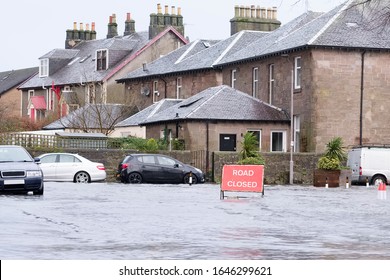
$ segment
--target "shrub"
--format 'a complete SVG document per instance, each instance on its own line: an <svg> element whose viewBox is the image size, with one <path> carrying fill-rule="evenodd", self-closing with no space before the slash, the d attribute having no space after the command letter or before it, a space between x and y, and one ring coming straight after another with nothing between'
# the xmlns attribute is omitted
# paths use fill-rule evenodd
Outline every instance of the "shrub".
<svg viewBox="0 0 390 280"><path fill-rule="evenodd" d="M265 163L265 161L263 157L259 155L260 156L254 157L248 157L239 161L238 162L239 165L264 165Z"/></svg>
<svg viewBox="0 0 390 280"><path fill-rule="evenodd" d="M318 160L318 164L317 164L319 169L330 170L340 170L341 168L340 160L337 158L331 158L327 156L323 156Z"/></svg>

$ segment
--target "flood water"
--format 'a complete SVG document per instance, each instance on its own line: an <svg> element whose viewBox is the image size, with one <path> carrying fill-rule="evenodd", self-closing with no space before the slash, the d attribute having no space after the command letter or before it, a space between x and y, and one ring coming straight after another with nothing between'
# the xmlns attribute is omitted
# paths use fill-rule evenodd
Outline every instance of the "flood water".
<svg viewBox="0 0 390 280"><path fill-rule="evenodd" d="M390 200L378 199L376 187L356 186L324 189L307 186L266 186L264 198L259 194L245 194L246 198L231 197L220 201L219 185L128 185L112 183L79 184L67 183L46 183L44 196L0 195L0 259L62 259L83 260L110 259L114 260L135 259L191 260L234 259L304 260L343 259L390 259L390 225L389 220Z"/></svg>

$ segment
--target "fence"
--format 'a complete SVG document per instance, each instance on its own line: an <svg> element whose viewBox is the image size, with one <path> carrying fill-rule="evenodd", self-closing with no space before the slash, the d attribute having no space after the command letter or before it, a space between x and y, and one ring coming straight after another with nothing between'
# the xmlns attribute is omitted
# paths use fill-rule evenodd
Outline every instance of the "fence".
<svg viewBox="0 0 390 280"><path fill-rule="evenodd" d="M0 145L19 145L28 148L53 148L64 149L69 148L92 149L107 149L107 137L90 137L86 135L82 137L78 136L71 136L49 135L34 134L20 133L12 133L8 134L2 133L4 134L0 134Z"/></svg>

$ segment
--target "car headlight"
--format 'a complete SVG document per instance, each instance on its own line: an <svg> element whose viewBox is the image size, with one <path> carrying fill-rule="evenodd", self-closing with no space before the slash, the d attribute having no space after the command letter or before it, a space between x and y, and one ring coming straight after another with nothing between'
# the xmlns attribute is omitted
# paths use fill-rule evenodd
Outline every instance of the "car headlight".
<svg viewBox="0 0 390 280"><path fill-rule="evenodd" d="M28 176L26 177L42 177L42 172L40 171L27 171L26 175Z"/></svg>

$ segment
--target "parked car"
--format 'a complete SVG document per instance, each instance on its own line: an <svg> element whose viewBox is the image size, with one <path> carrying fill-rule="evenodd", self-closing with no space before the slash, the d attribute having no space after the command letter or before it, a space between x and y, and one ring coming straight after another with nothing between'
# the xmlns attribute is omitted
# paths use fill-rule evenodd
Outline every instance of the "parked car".
<svg viewBox="0 0 390 280"><path fill-rule="evenodd" d="M27 193L31 192L35 195L42 195L44 192L44 188L43 175L41 169L38 164L39 160L38 158L34 159L31 156L24 148L20 146L0 145L0 192L5 193Z"/></svg>
<svg viewBox="0 0 390 280"><path fill-rule="evenodd" d="M39 156L40 160L40 166L43 172L45 181L66 181L78 183L88 183L96 181L101 181L106 179L106 173L104 164L90 161L84 157L77 154L65 153L48 153Z"/></svg>
<svg viewBox="0 0 390 280"><path fill-rule="evenodd" d="M352 170L352 174L351 183L365 183L366 179L370 184L377 185L380 183L388 183L390 179L390 148L386 147L379 147L369 146L367 147L360 147L354 148L348 151L348 155L347 166Z"/></svg>
<svg viewBox="0 0 390 280"><path fill-rule="evenodd" d="M205 181L205 177L203 172L199 169L181 162L169 156L158 154L131 154L126 156L123 161L119 163L117 174L118 179L123 182L136 184L143 183L170 183L175 184L184 183L189 184L191 179L191 184L204 183Z"/></svg>

